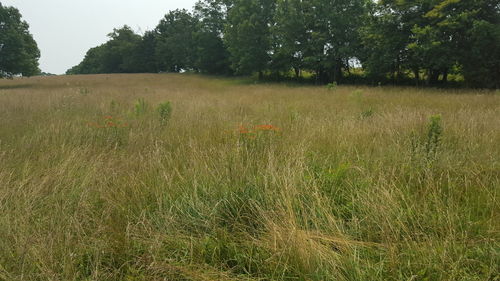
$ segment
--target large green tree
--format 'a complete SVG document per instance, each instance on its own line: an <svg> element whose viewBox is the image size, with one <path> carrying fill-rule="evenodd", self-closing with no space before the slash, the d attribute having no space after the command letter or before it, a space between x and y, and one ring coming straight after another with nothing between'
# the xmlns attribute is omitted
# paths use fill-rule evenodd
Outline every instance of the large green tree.
<svg viewBox="0 0 500 281"><path fill-rule="evenodd" d="M198 21L198 26L194 35L194 39L196 47L194 57L195 55L195 67L200 71L204 73L215 74L227 74L231 73L229 57L229 53L226 48L223 41L223 33L226 22L226 5L220 0L204 0L196 3L194 13Z"/></svg>
<svg viewBox="0 0 500 281"><path fill-rule="evenodd" d="M112 33L108 34L110 40L104 44L89 50L81 63L67 71L68 74L85 74L108 73L131 73L138 72L142 64L142 58L140 55L139 50L141 46L142 40L141 36L134 33L129 26L125 26L119 29L114 29Z"/></svg>
<svg viewBox="0 0 500 281"><path fill-rule="evenodd" d="M40 73L38 61L40 56L40 52L35 41L29 31L29 24L23 21L20 13L16 8L3 6L0 2L0 77L9 76L20 74L24 76L32 76Z"/></svg>
<svg viewBox="0 0 500 281"><path fill-rule="evenodd" d="M273 19L275 4L276 0L234 0L228 8L228 16L225 31L225 41L231 56L232 68L239 74L250 74L257 71L262 78L263 71L268 69L271 56L271 34L270 30L273 23Z"/></svg>
<svg viewBox="0 0 500 281"><path fill-rule="evenodd" d="M341 81L345 70L348 70L350 60L356 57L359 46L359 28L366 9L365 0L278 0L275 16L276 23L272 30L275 49L272 63L277 64L279 68L294 68L297 76L300 74L300 68L306 68L316 72L316 77L323 81Z"/></svg>
<svg viewBox="0 0 500 281"><path fill-rule="evenodd" d="M431 29L433 32L442 35L436 40L431 41L439 47L444 47L449 57L451 53L461 68L466 81L469 86L482 87L500 87L500 2L497 0L442 0L436 2L431 11L424 16L433 22L428 26L423 28ZM444 54L439 53L431 59L435 60Z"/></svg>
<svg viewBox="0 0 500 281"><path fill-rule="evenodd" d="M293 68L296 78L301 77L301 70L306 67L306 58L310 56L311 42L312 42L311 21L312 7L311 2L300 0L278 0L274 17L275 24L272 29L273 41L273 47L272 66L274 70L281 71L288 71Z"/></svg>
<svg viewBox="0 0 500 281"><path fill-rule="evenodd" d="M156 43L155 54L158 66L160 71L173 72L179 72L183 70L193 70L195 67L196 56L195 33L197 29L197 20L189 11L182 9L184 10L175 10L170 12L163 18L155 29L156 37Z"/></svg>
<svg viewBox="0 0 500 281"><path fill-rule="evenodd" d="M359 36L358 31L361 25L361 21L365 15L366 1L362 0L311 0L313 4L313 34L312 41L315 42L315 57L318 61L318 66L320 70L326 72L326 81L332 81L341 82L343 77L343 70L348 70L350 60L356 57L359 46Z"/></svg>

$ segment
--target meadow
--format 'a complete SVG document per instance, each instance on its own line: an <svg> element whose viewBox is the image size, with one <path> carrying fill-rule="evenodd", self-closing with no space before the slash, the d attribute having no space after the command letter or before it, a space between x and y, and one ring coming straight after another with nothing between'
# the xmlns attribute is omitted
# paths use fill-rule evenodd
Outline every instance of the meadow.
<svg viewBox="0 0 500 281"><path fill-rule="evenodd" d="M427 89L397 87L307 86L284 84L255 84L248 80L219 78L180 74L145 74L141 75L100 75L22 78L0 81L0 280L354 280L500 280L500 93L491 91Z"/></svg>

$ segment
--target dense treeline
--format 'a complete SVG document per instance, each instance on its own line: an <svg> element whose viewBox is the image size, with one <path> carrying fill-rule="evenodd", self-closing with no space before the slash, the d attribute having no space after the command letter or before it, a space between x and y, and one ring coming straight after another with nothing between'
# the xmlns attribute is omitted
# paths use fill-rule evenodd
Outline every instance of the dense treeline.
<svg viewBox="0 0 500 281"><path fill-rule="evenodd" d="M500 87L500 5L498 0L382 0L376 3L368 0L203 0L195 5L193 12L182 10L171 11L163 18L155 29L142 35L135 34L128 26L113 31L108 42L90 50L80 64L69 70L69 74L156 72L172 72L191 71L212 74L229 74L244 75L256 73L260 76L306 78L325 83L332 82L406 83L434 85L463 80L468 87Z"/></svg>
<svg viewBox="0 0 500 281"><path fill-rule="evenodd" d="M32 76L40 73L38 61L40 57L40 52L36 43L29 31L29 24L23 21L20 13L16 8L4 6L0 3L0 78L7 77L11 77L15 75Z"/></svg>

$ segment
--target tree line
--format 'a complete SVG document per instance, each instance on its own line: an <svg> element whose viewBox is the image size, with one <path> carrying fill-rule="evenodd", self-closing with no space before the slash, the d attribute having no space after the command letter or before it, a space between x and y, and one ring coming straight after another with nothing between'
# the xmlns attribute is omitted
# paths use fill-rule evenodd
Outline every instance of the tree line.
<svg viewBox="0 0 500 281"><path fill-rule="evenodd" d="M23 21L20 13L16 8L4 6L0 3L0 78L9 77L16 75L31 76L36 75L41 73L39 67L38 61L40 57L40 52L36 43L29 31L29 24Z"/></svg>
<svg viewBox="0 0 500 281"><path fill-rule="evenodd" d="M141 35L135 34L128 26L112 31L106 44L90 49L82 62L68 71L68 74L156 72L174 72L189 71L212 74L246 75L256 73L261 77L289 77L297 79L307 78L324 83L344 83L355 82L434 85L463 80L468 87L500 87L500 5L498 0L381 0L376 3L370 0L202 0L196 3L193 11L181 10L171 11L161 20L156 28Z"/></svg>

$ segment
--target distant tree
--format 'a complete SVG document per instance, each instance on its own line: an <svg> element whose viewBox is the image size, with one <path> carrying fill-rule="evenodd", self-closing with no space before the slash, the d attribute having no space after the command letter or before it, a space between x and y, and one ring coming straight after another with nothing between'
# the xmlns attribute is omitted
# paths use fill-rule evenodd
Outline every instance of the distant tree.
<svg viewBox="0 0 500 281"><path fill-rule="evenodd" d="M195 68L195 64L196 58L195 54L196 50L195 39L195 33L197 29L197 20L189 11L182 9L184 10L175 10L170 12L163 18L155 29L156 38L155 55L159 71L175 72L179 72L182 70L191 70Z"/></svg>
<svg viewBox="0 0 500 281"><path fill-rule="evenodd" d="M73 67L65 73L71 75L78 74L91 74L104 73L104 70L102 62L103 60L105 44L89 49L81 63Z"/></svg>
<svg viewBox="0 0 500 281"><path fill-rule="evenodd" d="M310 20L312 23L312 42L315 52L312 59L318 62L319 73L318 74L324 82L332 81L341 82L343 78L343 70L348 70L349 66L349 60L356 57L359 47L359 32L366 9L366 0L311 0L313 7L312 17ZM323 78L322 72L327 76Z"/></svg>
<svg viewBox="0 0 500 281"><path fill-rule="evenodd" d="M312 41L311 22L312 7L311 2L299 0L278 0L274 17L275 24L272 28L273 47L272 68L276 71L285 71L294 70L296 78L301 77L301 70L306 67L305 58L309 55L310 47Z"/></svg>
<svg viewBox="0 0 500 281"><path fill-rule="evenodd" d="M105 44L104 53L102 58L103 70L106 73L130 73L137 72L138 65L140 61L137 57L137 47L141 41L141 36L134 33L130 27L126 26L119 29L114 29L112 33L108 34L110 40Z"/></svg>
<svg viewBox="0 0 500 281"><path fill-rule="evenodd" d="M276 0L234 0L228 8L228 17L224 35L225 42L229 51L233 69L239 74L249 74L254 72L258 72L261 78L263 74L263 71L267 69L270 61L271 53L271 34L270 29L272 25L275 5Z"/></svg>
<svg viewBox="0 0 500 281"><path fill-rule="evenodd" d="M408 15L392 6L392 2L388 3L382 1L377 4L371 6L370 13L360 30L363 49L360 51L358 56L368 77L374 82L380 82L386 80L388 76L394 80L401 78L401 73L403 73L405 68L411 64L410 68L415 71L417 79L419 74L420 68L420 64L412 64L408 61L410 55L407 47L410 42L412 25L405 20Z"/></svg>
<svg viewBox="0 0 500 281"><path fill-rule="evenodd" d="M466 81L469 86L480 87L500 88L500 2L497 0L464 0L460 1L452 0L443 0L436 2L431 10L424 16L431 21L430 27L423 28L431 29L433 33L442 34L437 40L433 40L432 44L439 47L444 47L448 55L453 54L461 69ZM444 54L439 53L431 59L436 60Z"/></svg>
<svg viewBox="0 0 500 281"><path fill-rule="evenodd" d="M24 76L30 76L39 74L40 72L38 61L40 57L40 52L35 41L29 31L29 25L21 19L21 15L17 9L13 7L9 7L3 6L0 2L0 77L22 74Z"/></svg>
<svg viewBox="0 0 500 281"><path fill-rule="evenodd" d="M426 84L433 85L447 82L449 72L454 71L464 76L467 84L482 87L499 87L500 75L500 6L497 0L382 0L375 5L371 16L362 29L362 40L364 49L360 56L363 66L371 78L382 80L389 77L396 83L399 78L404 78L408 72L412 72L417 83L425 78ZM422 70L425 76L421 76Z"/></svg>
<svg viewBox="0 0 500 281"><path fill-rule="evenodd" d="M317 78L325 82L333 81L340 82L343 76L343 71L349 69L349 61L356 57L360 42L359 30L366 10L366 4L364 0L311 0L307 1L299 0L278 0L275 16L276 24L272 27L275 50L273 52L273 64L282 69L293 68L299 77L301 68L308 68L316 73Z"/></svg>
<svg viewBox="0 0 500 281"><path fill-rule="evenodd" d="M85 57L81 63L67 71L67 74L86 74L109 73L131 73L138 72L142 63L142 58L138 55L138 50L142 40L141 36L134 33L129 26L125 26L119 29L114 29L112 33L108 34L110 40L104 44L94 48L92 48L86 53Z"/></svg>
<svg viewBox="0 0 500 281"><path fill-rule="evenodd" d="M135 65L134 69L136 72L147 73L155 73L159 72L158 65L155 54L156 46L156 33L153 31L146 31L137 45L134 53Z"/></svg>
<svg viewBox="0 0 500 281"><path fill-rule="evenodd" d="M197 69L204 73L215 74L228 74L232 72L230 68L229 53L223 42L223 33L226 22L226 5L220 0L203 0L196 3L194 11L194 15L197 19L198 25L194 35L194 39L196 47L195 54L195 60L194 64Z"/></svg>

